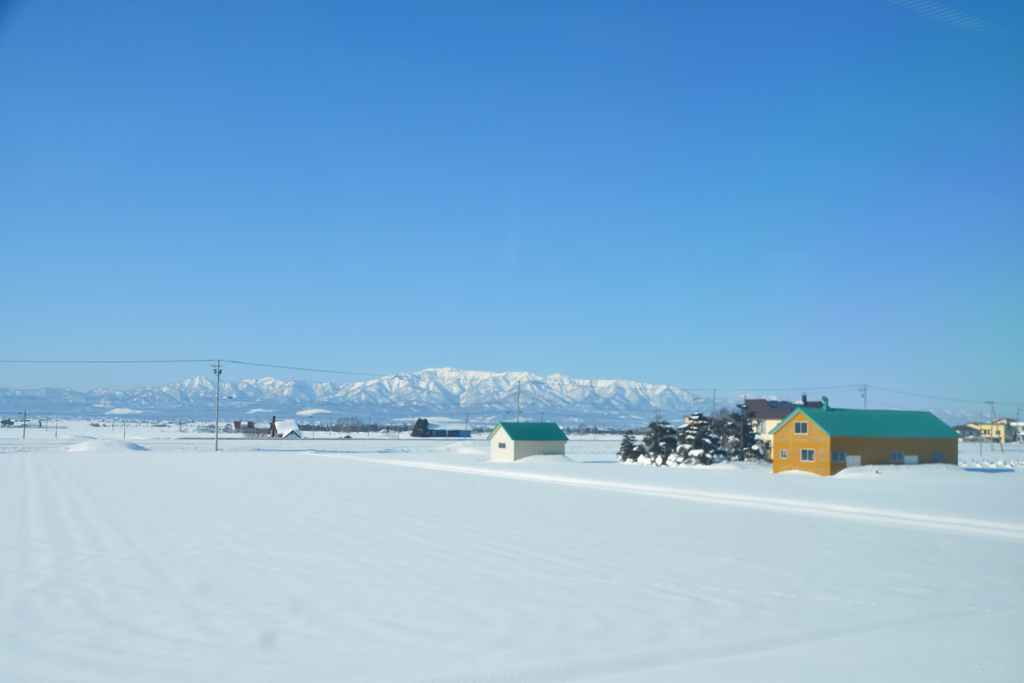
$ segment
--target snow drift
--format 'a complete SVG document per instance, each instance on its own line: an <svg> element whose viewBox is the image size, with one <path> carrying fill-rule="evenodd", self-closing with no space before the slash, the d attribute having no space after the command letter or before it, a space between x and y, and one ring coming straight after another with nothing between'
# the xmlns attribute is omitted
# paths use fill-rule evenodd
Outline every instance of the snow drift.
<svg viewBox="0 0 1024 683"><path fill-rule="evenodd" d="M66 451L71 452L89 452L146 451L146 448L130 441L118 440L92 439L66 447Z"/></svg>

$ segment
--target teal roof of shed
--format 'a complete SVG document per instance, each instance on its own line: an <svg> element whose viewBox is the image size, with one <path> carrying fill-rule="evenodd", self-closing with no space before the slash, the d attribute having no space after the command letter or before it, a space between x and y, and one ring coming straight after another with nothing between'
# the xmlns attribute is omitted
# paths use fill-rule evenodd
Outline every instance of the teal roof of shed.
<svg viewBox="0 0 1024 683"><path fill-rule="evenodd" d="M798 407L769 433L775 433L792 419L795 414L801 413L830 436L848 437L909 438L958 438L959 434L932 413L923 411L868 410Z"/></svg>
<svg viewBox="0 0 1024 683"><path fill-rule="evenodd" d="M489 435L488 439L492 438L499 428L503 428L513 441L568 441L567 437L556 423L533 423L499 422Z"/></svg>

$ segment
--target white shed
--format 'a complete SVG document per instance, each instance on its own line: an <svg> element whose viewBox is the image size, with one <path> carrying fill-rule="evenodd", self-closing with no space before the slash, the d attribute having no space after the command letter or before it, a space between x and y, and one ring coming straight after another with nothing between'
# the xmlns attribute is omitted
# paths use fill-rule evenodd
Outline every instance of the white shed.
<svg viewBox="0 0 1024 683"><path fill-rule="evenodd" d="M276 424L278 432L278 438L293 439L298 439L302 438L301 432L295 420L287 419L277 420Z"/></svg>
<svg viewBox="0 0 1024 683"><path fill-rule="evenodd" d="M513 461L534 455L564 455L567 437L556 423L534 423L500 422L489 434L491 461Z"/></svg>

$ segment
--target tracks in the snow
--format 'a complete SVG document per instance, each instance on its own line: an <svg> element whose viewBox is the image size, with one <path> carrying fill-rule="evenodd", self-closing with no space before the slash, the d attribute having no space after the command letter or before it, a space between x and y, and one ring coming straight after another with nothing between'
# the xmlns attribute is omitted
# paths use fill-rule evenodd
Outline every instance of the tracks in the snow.
<svg viewBox="0 0 1024 683"><path fill-rule="evenodd" d="M506 467L472 466L362 457L338 454L316 453L317 455L390 465L551 484L738 507L742 507L786 513L792 513L926 529L943 532L1000 538L1009 541L1024 542L1024 525L948 516L922 514L882 509L779 498L715 492L546 474L533 471L513 471Z"/></svg>

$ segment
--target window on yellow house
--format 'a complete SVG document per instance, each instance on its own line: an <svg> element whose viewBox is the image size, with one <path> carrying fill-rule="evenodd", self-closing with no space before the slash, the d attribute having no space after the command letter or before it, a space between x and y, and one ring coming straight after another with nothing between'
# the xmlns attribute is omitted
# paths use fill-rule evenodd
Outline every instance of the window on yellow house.
<svg viewBox="0 0 1024 683"><path fill-rule="evenodd" d="M794 422L794 434L808 434L808 422Z"/></svg>
<svg viewBox="0 0 1024 683"><path fill-rule="evenodd" d="M814 461L814 449L801 449L801 461Z"/></svg>

